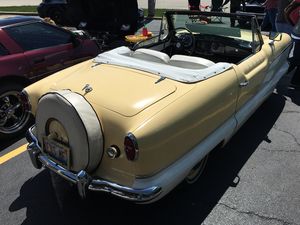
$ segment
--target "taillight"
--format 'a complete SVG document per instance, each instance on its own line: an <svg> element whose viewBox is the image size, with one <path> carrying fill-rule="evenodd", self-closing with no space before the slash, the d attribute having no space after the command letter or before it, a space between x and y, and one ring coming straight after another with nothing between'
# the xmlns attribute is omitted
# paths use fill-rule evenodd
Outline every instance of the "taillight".
<svg viewBox="0 0 300 225"><path fill-rule="evenodd" d="M135 137L132 133L128 133L124 140L124 149L128 160L133 161L137 160L138 156L138 146L137 141Z"/></svg>

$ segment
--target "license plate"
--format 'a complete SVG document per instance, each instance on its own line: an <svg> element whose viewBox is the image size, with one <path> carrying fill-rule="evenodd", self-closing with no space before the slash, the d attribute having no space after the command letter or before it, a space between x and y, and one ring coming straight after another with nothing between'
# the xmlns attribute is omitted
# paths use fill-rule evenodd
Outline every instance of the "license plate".
<svg viewBox="0 0 300 225"><path fill-rule="evenodd" d="M43 144L45 153L49 155L54 161L63 165L69 168L70 163L70 148L69 148L63 144L60 143L52 139L47 139L49 138L45 137L43 139Z"/></svg>

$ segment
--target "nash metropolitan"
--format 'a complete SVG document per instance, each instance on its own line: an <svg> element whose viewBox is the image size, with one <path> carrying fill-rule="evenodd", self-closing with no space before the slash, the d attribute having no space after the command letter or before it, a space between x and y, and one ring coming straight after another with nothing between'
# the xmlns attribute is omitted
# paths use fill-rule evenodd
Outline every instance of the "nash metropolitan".
<svg viewBox="0 0 300 225"><path fill-rule="evenodd" d="M273 91L277 83L288 70L287 58L291 45L290 36L281 33L275 37L262 35L255 16L234 14L187 11L167 11L162 19L160 34L138 43L130 48L124 46L99 54L96 58L71 67L44 79L26 88L23 93L36 119L35 124L27 133L28 151L33 165L37 168L45 167L56 173L66 180L76 185L80 195L84 197L88 191L105 191L124 199L142 203L151 203L163 197L181 182L194 183L201 174L205 166L209 152L217 146L223 146ZM232 19L245 21L251 25L250 29L229 26Z"/></svg>

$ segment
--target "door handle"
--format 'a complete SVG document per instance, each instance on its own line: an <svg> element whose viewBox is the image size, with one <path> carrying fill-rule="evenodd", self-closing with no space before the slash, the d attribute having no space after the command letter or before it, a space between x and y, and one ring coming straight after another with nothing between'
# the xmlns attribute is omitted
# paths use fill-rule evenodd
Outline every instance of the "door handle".
<svg viewBox="0 0 300 225"><path fill-rule="evenodd" d="M249 81L246 80L246 81L240 83L239 86L241 87L245 87L249 85Z"/></svg>

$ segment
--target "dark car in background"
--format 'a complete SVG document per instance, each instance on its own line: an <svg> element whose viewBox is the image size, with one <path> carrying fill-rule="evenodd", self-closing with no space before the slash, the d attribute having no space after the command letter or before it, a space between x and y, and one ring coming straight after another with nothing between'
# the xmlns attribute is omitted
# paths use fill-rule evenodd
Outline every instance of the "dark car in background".
<svg viewBox="0 0 300 225"><path fill-rule="evenodd" d="M241 8L243 12L251 13L255 13L257 18L258 22L261 23L264 17L265 6L264 8L263 3L266 1L264 0L249 0L245 2L245 5L241 5Z"/></svg>
<svg viewBox="0 0 300 225"><path fill-rule="evenodd" d="M97 55L100 51L98 44L80 32L76 34L70 31L47 23L36 17L17 16L0 20L0 139L9 137L23 132L30 120L29 109L24 101L25 96L21 94L22 89L29 84L57 71L93 57Z"/></svg>
<svg viewBox="0 0 300 225"><path fill-rule="evenodd" d="M264 0L249 0L245 2L245 6L243 6L243 11L247 12L260 13L264 13L264 11L265 7L262 4L266 1Z"/></svg>
<svg viewBox="0 0 300 225"><path fill-rule="evenodd" d="M83 28L89 30L105 31L122 36L129 34L133 34L137 29L138 23L143 16L139 10L137 0L121 0L123 1L115 0L43 0L37 9L40 17L49 17L54 20L58 24L64 26L71 26Z"/></svg>

